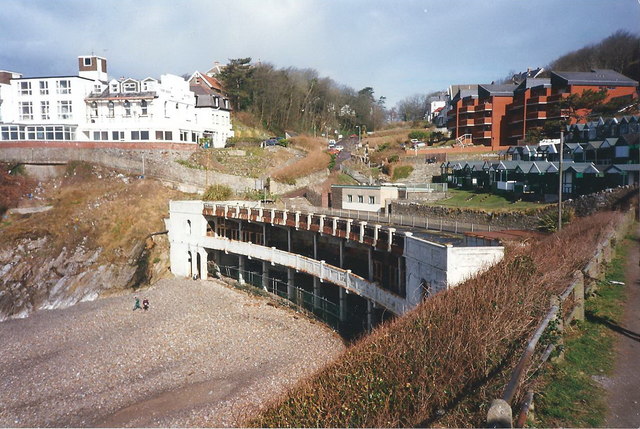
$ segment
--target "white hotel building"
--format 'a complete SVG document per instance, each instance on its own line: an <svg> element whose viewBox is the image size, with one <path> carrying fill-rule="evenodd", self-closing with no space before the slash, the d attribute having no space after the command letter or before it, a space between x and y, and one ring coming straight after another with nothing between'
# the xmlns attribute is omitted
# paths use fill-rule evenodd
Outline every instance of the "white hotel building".
<svg viewBox="0 0 640 429"><path fill-rule="evenodd" d="M212 90L207 93L200 86L195 93L188 82L181 77L169 74L162 75L159 80L150 77L142 80L130 79L108 79L106 59L98 56L80 56L78 60L79 76L36 77L26 78L16 73L0 71L0 141L31 141L133 142L153 142L195 144L207 138L213 147L224 147L227 138L234 135L231 126L229 102L220 91ZM198 102L198 98L206 98L208 102Z"/></svg>

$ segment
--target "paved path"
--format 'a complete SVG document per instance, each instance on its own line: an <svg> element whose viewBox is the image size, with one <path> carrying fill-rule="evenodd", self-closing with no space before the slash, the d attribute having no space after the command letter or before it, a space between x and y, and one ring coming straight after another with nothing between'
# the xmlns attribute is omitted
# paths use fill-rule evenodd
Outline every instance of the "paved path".
<svg viewBox="0 0 640 429"><path fill-rule="evenodd" d="M636 237L630 246L625 269L625 284L627 296L624 314L620 326L614 327L616 339L616 360L613 374L606 384L609 395L608 399L609 413L605 425L607 427L640 427L640 241L640 232L636 225Z"/></svg>

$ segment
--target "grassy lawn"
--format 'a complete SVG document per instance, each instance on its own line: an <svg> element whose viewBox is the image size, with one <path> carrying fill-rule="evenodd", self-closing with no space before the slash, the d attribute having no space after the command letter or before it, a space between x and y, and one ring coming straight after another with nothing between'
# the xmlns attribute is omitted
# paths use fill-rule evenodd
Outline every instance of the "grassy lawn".
<svg viewBox="0 0 640 429"><path fill-rule="evenodd" d="M463 190L451 189L447 192L448 198L433 203L431 204L457 208L468 208L472 209L497 211L504 210L504 211L537 209L547 206L543 204L531 202L519 201L513 202L502 196L489 193L478 193L473 191Z"/></svg>
<svg viewBox="0 0 640 429"><path fill-rule="evenodd" d="M613 332L606 326L607 322L618 323L621 317L624 298L624 287L604 281L600 283L595 297L585 301L585 321L577 323L571 327L565 340L565 359L551 366L542 377L542 391L536 399L536 425L543 427L602 427L606 414L605 390L595 381L594 377L605 376L611 373L614 361L613 342ZM625 256L630 243L628 237L616 248L616 256L607 270L606 280L624 281L624 270Z"/></svg>

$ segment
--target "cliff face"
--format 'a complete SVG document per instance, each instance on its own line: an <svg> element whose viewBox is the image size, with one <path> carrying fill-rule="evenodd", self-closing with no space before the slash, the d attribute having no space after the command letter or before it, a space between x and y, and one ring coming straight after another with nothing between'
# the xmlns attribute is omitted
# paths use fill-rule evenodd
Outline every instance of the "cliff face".
<svg viewBox="0 0 640 429"><path fill-rule="evenodd" d="M149 238L149 234L164 230L163 218L167 215L169 199L183 196L151 180L141 180L85 164L71 165L63 177L38 185L31 198L23 200L23 205L32 206L32 210L17 210L5 216L0 226L0 321L16 317L25 317L35 310L67 307L81 301L92 300L100 296L143 286L168 274L168 245L166 236L159 235ZM51 206L47 211L38 211L38 206Z"/></svg>

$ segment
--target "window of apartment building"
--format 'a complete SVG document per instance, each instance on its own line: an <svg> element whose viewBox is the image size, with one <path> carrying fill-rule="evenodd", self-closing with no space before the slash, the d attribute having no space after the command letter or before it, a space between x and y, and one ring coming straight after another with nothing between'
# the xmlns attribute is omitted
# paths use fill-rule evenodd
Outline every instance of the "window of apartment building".
<svg viewBox="0 0 640 429"><path fill-rule="evenodd" d="M58 118L61 119L71 119L72 117L72 102L67 100L60 100L62 101L58 101Z"/></svg>
<svg viewBox="0 0 640 429"><path fill-rule="evenodd" d="M358 201L359 203L363 203L364 200L363 195L358 195Z"/></svg>
<svg viewBox="0 0 640 429"><path fill-rule="evenodd" d="M3 140L13 140L24 139L24 127L14 126L2 126L0 129L0 134Z"/></svg>
<svg viewBox="0 0 640 429"><path fill-rule="evenodd" d="M149 131L132 131L131 134L131 139L134 140L149 140Z"/></svg>
<svg viewBox="0 0 640 429"><path fill-rule="evenodd" d="M94 86L93 92L97 93L101 93L102 91L102 85L98 83L97 82Z"/></svg>
<svg viewBox="0 0 640 429"><path fill-rule="evenodd" d="M84 57L83 60L84 66L90 66L92 61L91 57Z"/></svg>
<svg viewBox="0 0 640 429"><path fill-rule="evenodd" d="M369 204L375 204L375 196L369 196Z"/></svg>
<svg viewBox="0 0 640 429"><path fill-rule="evenodd" d="M131 103L127 100L125 100L124 105L123 103L125 113L125 117L130 117L131 115Z"/></svg>
<svg viewBox="0 0 640 429"><path fill-rule="evenodd" d="M60 94L71 94L71 81L69 80L57 80L56 83L57 93Z"/></svg>
<svg viewBox="0 0 640 429"><path fill-rule="evenodd" d="M91 103L91 116L93 117L97 117L98 115L98 106L96 101L95 101Z"/></svg>
<svg viewBox="0 0 640 429"><path fill-rule="evenodd" d="M112 140L116 141L123 140L124 140L124 131L112 131Z"/></svg>
<svg viewBox="0 0 640 429"><path fill-rule="evenodd" d="M108 117L113 118L114 116L114 103L113 101L109 101L108 104Z"/></svg>
<svg viewBox="0 0 640 429"><path fill-rule="evenodd" d="M94 131L93 134L93 140L97 141L102 140L108 140L108 131Z"/></svg>
<svg viewBox="0 0 640 429"><path fill-rule="evenodd" d="M188 141L189 136L189 132L187 131L180 131L180 141L184 142Z"/></svg>
<svg viewBox="0 0 640 429"><path fill-rule="evenodd" d="M47 95L49 94L48 81L39 81L40 94L43 95Z"/></svg>
<svg viewBox="0 0 640 429"><path fill-rule="evenodd" d="M155 136L156 136L156 140L172 140L172 132L170 131L156 131Z"/></svg>
<svg viewBox="0 0 640 429"><path fill-rule="evenodd" d="M20 95L31 95L32 93L31 86L31 82L27 81L22 81L19 86L20 88Z"/></svg>
<svg viewBox="0 0 640 429"><path fill-rule="evenodd" d="M50 118L50 108L49 101L41 101L41 116L42 120L49 120Z"/></svg>
<svg viewBox="0 0 640 429"><path fill-rule="evenodd" d="M347 201L349 202L353 202L353 195L349 194L347 196Z"/></svg>
<svg viewBox="0 0 640 429"><path fill-rule="evenodd" d="M146 100L142 100L140 105L141 107L141 115L143 116L147 116L148 114L148 104Z"/></svg>
<svg viewBox="0 0 640 429"><path fill-rule="evenodd" d="M32 120L33 118L33 113L32 102L20 102L19 105L20 119L23 120Z"/></svg>

